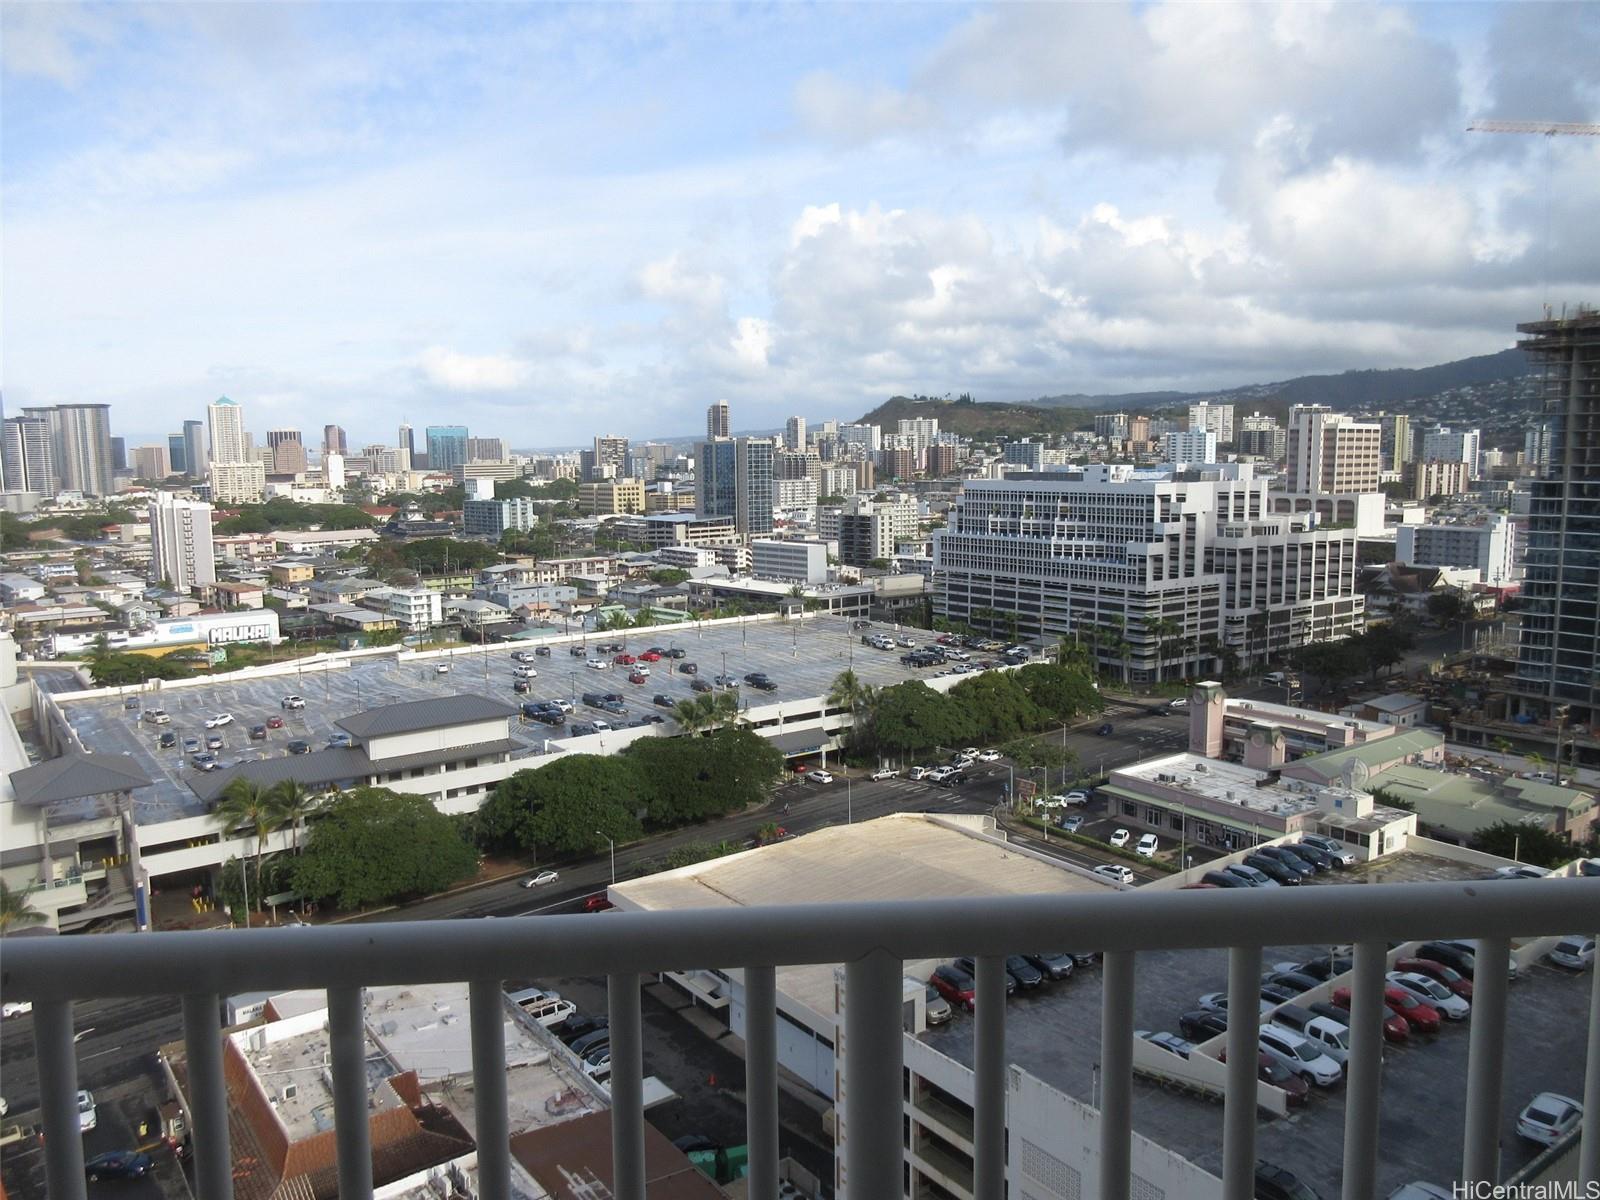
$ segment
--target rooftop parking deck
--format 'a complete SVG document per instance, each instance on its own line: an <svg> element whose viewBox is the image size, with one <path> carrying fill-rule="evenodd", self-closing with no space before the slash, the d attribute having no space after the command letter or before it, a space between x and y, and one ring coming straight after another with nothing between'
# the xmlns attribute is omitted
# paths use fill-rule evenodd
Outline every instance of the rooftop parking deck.
<svg viewBox="0 0 1600 1200"><path fill-rule="evenodd" d="M135 811L142 824L198 815L206 810L191 784L201 774L183 740L217 734L224 745L214 752L222 765L286 754L290 743L299 740L318 750L341 730L336 722L377 706L444 695L487 695L511 704L561 698L575 705L565 727L512 719L517 756L538 754L551 742L571 736L571 724L601 716L615 728L650 713L666 713L651 701L659 692L674 702L695 697L690 682L726 673L741 681L741 699L749 707L823 697L839 673L852 668L864 683L878 688L937 674L950 668L913 668L900 663L903 647L888 652L864 645L849 619L817 615L791 622L762 619L567 635L558 632L513 643L436 652L338 656L328 666L264 676L223 675L198 683L82 698L58 696L63 714L88 750L130 754L155 783L135 793ZM589 659L611 663L616 653L601 654L597 647L614 643L634 655L653 646L684 649L686 658L643 664L650 672L643 683L629 683L629 666L587 667ZM515 692L512 654L532 652L540 645L551 651L531 664L537 672L526 695ZM579 698L596 690L625 696L626 716L585 709ZM745 674L765 671L777 688L762 692L742 683ZM172 723L158 726L142 720L145 709L165 709ZM233 723L208 732L205 719L221 712L233 715ZM276 717L284 724L253 741L249 730ZM908 630L905 634L921 646L935 637L927 630ZM304 709L283 709L284 696L303 696ZM172 731L177 745L167 749L157 747L161 732ZM894 633L893 626L875 622L872 631ZM678 669L688 662L699 666L695 676Z"/></svg>

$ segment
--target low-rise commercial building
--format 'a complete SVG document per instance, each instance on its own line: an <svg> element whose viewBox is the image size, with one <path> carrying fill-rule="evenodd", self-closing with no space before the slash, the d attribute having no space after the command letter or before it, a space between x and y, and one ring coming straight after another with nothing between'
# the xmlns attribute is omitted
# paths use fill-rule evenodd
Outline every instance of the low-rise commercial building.
<svg viewBox="0 0 1600 1200"><path fill-rule="evenodd" d="M764 578L790 580L811 584L826 583L828 575L828 552L826 542L807 540L752 539L751 548L754 575Z"/></svg>
<svg viewBox="0 0 1600 1200"><path fill-rule="evenodd" d="M1481 522L1452 524L1402 524L1395 529L1395 560L1406 565L1442 566L1477 569L1483 583L1491 587L1503 587L1515 582L1516 529L1509 517L1497 513L1487 515Z"/></svg>

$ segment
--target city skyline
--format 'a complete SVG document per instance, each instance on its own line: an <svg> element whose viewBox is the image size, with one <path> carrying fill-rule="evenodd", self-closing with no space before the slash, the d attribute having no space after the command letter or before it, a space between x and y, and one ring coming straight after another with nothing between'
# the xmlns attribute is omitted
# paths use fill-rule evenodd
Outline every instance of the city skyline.
<svg viewBox="0 0 1600 1200"><path fill-rule="evenodd" d="M86 8L14 4L4 14L7 187L7 390L14 407L111 402L130 441L165 437L169 409L227 394L250 406L261 428L344 425L363 443L384 423L448 419L523 444L579 445L600 426L633 437L691 435L709 402L726 396L752 429L778 428L793 411L850 419L896 392L970 392L999 401L1069 391L1215 388L1324 370L1420 365L1503 348L1511 325L1600 277L1600 249L1583 233L1597 190L1593 139L1492 138L1464 132L1475 116L1592 121L1600 108L1594 9L1574 5L894 7L733 10L375 7Z"/></svg>

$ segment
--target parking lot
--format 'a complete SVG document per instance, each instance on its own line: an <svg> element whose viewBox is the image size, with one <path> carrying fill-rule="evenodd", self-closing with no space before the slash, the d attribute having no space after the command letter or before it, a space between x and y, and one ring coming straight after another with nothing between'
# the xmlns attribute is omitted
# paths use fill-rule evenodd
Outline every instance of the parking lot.
<svg viewBox="0 0 1600 1200"><path fill-rule="evenodd" d="M396 654L336 660L336 666L255 679L224 675L202 686L145 690L130 709L119 696L65 701L61 709L89 750L132 754L156 784L137 793L136 804L142 823L200 814L203 808L189 783L199 773L182 748L184 738L206 738L205 718L228 712L235 720L218 731L224 744L215 753L221 766L286 753L289 742L303 739L313 750L325 746L339 719L381 705L452 694L490 695L509 704L563 698L575 705L567 726L553 727L517 718L511 732L531 752L569 735L571 723L602 716L615 727L662 709L651 702L658 692L675 702L693 697L692 680L765 672L777 686L772 692L740 688L745 705L759 705L824 696L840 672L852 668L866 685L880 687L934 674L938 668L917 670L899 663L903 648L885 652L860 644L861 633L844 617L817 616L784 624L768 621L552 637L403 659ZM629 667L588 668L588 659L611 661L615 653L600 654L598 646L613 643L632 655L651 647L684 649L686 658L645 664L651 672L642 684L628 683ZM526 695L515 692L512 654L543 645L551 651L531 664L537 672ZM603 714L580 705L583 692L618 692L625 697L626 715ZM285 724L257 742L249 739L249 729L279 716ZM164 708L172 723L159 727L140 720L144 709ZM304 710L283 710L281 700L292 693L307 700ZM177 747L159 750L156 740L164 729L177 735ZM933 637L927 630L912 630L907 636L923 644ZM677 669L688 662L698 665L696 676Z"/></svg>
<svg viewBox="0 0 1600 1200"><path fill-rule="evenodd" d="M1448 1186L1460 1171L1470 1018L1430 1035L1413 1034L1407 1043L1385 1047L1377 1195L1383 1196L1406 1181L1422 1180ZM1583 1086L1583 1048L1591 979L1540 964L1525 973L1510 990L1501 1146L1502 1177L1531 1160L1541 1148L1515 1133L1516 1115L1535 1094L1546 1089L1581 1097ZM1089 1103L1095 1099L1101 1013L1099 971L1079 969L1071 979L1017 994L1008 1002L1007 1049L1009 1061L1066 1093ZM1309 1103L1284 1119L1263 1118L1258 1127L1258 1156L1297 1173L1326 1197L1339 1193L1345 1117L1343 1086L1313 1088ZM1178 1019L1205 992L1227 989L1227 951L1215 950L1141 952L1137 957L1135 1024L1138 1029L1178 1032ZM1221 1170L1222 1104L1201 1099L1135 1078L1133 1121L1138 1131L1218 1175ZM971 1066L972 1017L965 1014L925 1036L932 1047ZM1266 948L1262 964L1308 960L1330 948L1304 945ZM1414 869L1417 877L1440 878L1437 859L1397 866L1416 856L1400 855L1383 881L1396 881ZM1357 880L1348 875L1328 877L1330 886Z"/></svg>

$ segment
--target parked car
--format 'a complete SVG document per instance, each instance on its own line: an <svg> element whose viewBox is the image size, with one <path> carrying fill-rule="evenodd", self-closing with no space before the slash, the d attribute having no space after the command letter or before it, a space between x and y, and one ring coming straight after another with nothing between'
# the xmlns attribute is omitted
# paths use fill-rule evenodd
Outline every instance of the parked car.
<svg viewBox="0 0 1600 1200"><path fill-rule="evenodd" d="M1291 1171L1259 1159L1255 1169L1255 1200L1320 1200L1318 1193Z"/></svg>
<svg viewBox="0 0 1600 1200"><path fill-rule="evenodd" d="M1031 953L1022 956L1048 979L1054 981L1068 978L1072 975L1075 965L1071 955L1060 953Z"/></svg>
<svg viewBox="0 0 1600 1200"><path fill-rule="evenodd" d="M1098 736L1108 736L1114 733L1114 727L1109 723L1103 723L1097 728L1096 732Z"/></svg>
<svg viewBox="0 0 1600 1200"><path fill-rule="evenodd" d="M1253 887L1275 887L1279 886L1276 880L1272 879L1262 872L1244 863L1235 863L1224 867L1223 871L1243 881L1246 886Z"/></svg>
<svg viewBox="0 0 1600 1200"><path fill-rule="evenodd" d="M941 1025L951 1020L954 1014L953 1006L939 990L930 983L919 983L924 989L924 1010L927 1024L931 1026ZM907 980L915 983L920 981Z"/></svg>
<svg viewBox="0 0 1600 1200"><path fill-rule="evenodd" d="M1195 1048L1193 1043L1171 1032L1154 1032L1146 1030L1135 1030L1135 1036L1159 1048L1167 1051L1183 1059L1188 1059Z"/></svg>
<svg viewBox="0 0 1600 1200"><path fill-rule="evenodd" d="M287 754L295 755L306 754L310 752L310 746L306 741L297 739L289 742L286 747Z"/></svg>
<svg viewBox="0 0 1600 1200"><path fill-rule="evenodd" d="M991 749L987 749L980 752L977 757L980 762L991 763L1000 761L1001 755L998 751Z"/></svg>
<svg viewBox="0 0 1600 1200"><path fill-rule="evenodd" d="M1394 965L1395 970L1425 975L1443 984L1463 999L1471 1001L1473 993L1473 982L1452 968L1442 963L1422 958L1408 958L1397 960Z"/></svg>
<svg viewBox="0 0 1600 1200"><path fill-rule="evenodd" d="M1347 957L1324 955L1299 964L1291 963L1281 963L1274 966L1275 971L1293 972L1309 977L1317 981L1325 981L1352 969L1352 960Z"/></svg>
<svg viewBox="0 0 1600 1200"><path fill-rule="evenodd" d="M574 1055L581 1059L586 1058L595 1048L609 1048L609 1026L601 1026L574 1039L569 1045Z"/></svg>
<svg viewBox="0 0 1600 1200"><path fill-rule="evenodd" d="M257 724L251 726L249 730L249 740L265 740L269 734L265 724Z"/></svg>
<svg viewBox="0 0 1600 1200"><path fill-rule="evenodd" d="M534 876L524 879L521 884L523 888L528 889L553 883L559 879L558 871L546 869Z"/></svg>
<svg viewBox="0 0 1600 1200"><path fill-rule="evenodd" d="M1293 971L1275 971L1269 973L1263 980L1264 984L1280 987L1296 995L1312 990L1320 986L1323 981L1312 976Z"/></svg>
<svg viewBox="0 0 1600 1200"><path fill-rule="evenodd" d="M628 675L628 681L633 684L637 685L641 685L648 682L648 675L639 671L635 670Z"/></svg>
<svg viewBox="0 0 1600 1200"><path fill-rule="evenodd" d="M206 718L204 724L206 729L214 729L224 727L233 723L234 719L231 713L220 713Z"/></svg>
<svg viewBox="0 0 1600 1200"><path fill-rule="evenodd" d="M936 968L929 980L930 985L952 1004L959 1004L971 1011L975 1005L975 982L970 975L956 967L947 965Z"/></svg>
<svg viewBox="0 0 1600 1200"><path fill-rule="evenodd" d="M1281 886L1298 886L1301 882L1302 876L1298 871L1287 866L1273 857L1258 852L1245 856L1241 865L1253 868Z"/></svg>
<svg viewBox="0 0 1600 1200"><path fill-rule="evenodd" d="M912 781L920 781L930 774L930 768L921 765L917 765L910 768L908 772L907 778Z"/></svg>
<svg viewBox="0 0 1600 1200"><path fill-rule="evenodd" d="M1335 864L1331 856L1319 848L1303 843L1284 843L1277 848L1294 854L1320 872L1332 870Z"/></svg>
<svg viewBox="0 0 1600 1200"><path fill-rule="evenodd" d="M1438 1032L1442 1022L1438 1010L1422 1001L1410 992L1393 986L1386 986L1384 990L1384 1001L1387 1008L1394 1014L1403 1018L1411 1029L1428 1033ZM1351 1000L1349 987L1335 988L1332 994L1332 1002L1342 1008L1349 1009Z"/></svg>
<svg viewBox="0 0 1600 1200"><path fill-rule="evenodd" d="M1519 1114L1516 1131L1521 1137L1548 1146L1554 1145L1569 1135L1583 1120L1583 1105L1578 1101L1556 1092L1541 1092Z"/></svg>
<svg viewBox="0 0 1600 1200"><path fill-rule="evenodd" d="M1125 828L1116 828L1108 839L1108 843L1112 846L1118 848L1126 848L1131 837L1130 831Z"/></svg>
<svg viewBox="0 0 1600 1200"><path fill-rule="evenodd" d="M1571 970L1579 971L1592 967L1595 957L1596 943L1594 937L1583 935L1574 935L1563 938L1547 955L1550 962Z"/></svg>
<svg viewBox="0 0 1600 1200"><path fill-rule="evenodd" d="M1310 1086L1306 1081L1272 1056L1263 1053L1258 1055L1258 1080L1268 1083L1285 1093L1286 1103L1289 1107L1303 1107L1309 1098ZM1220 1056L1225 1062L1226 1056L1225 1049Z"/></svg>
<svg viewBox="0 0 1600 1200"><path fill-rule="evenodd" d="M144 1177L154 1167L154 1160L149 1154L134 1150L114 1150L99 1154L86 1160L84 1165L87 1181L94 1182L104 1179L135 1179Z"/></svg>
<svg viewBox="0 0 1600 1200"><path fill-rule="evenodd" d="M882 767L872 773L869 778L873 781L880 781L898 777L899 772L896 768Z"/></svg>
<svg viewBox="0 0 1600 1200"><path fill-rule="evenodd" d="M1429 941L1421 944L1414 952L1414 956L1442 963L1456 971L1469 980L1474 979L1475 955L1471 952L1448 942L1438 941Z"/></svg>
<svg viewBox="0 0 1600 1200"><path fill-rule="evenodd" d="M97 1125L97 1108L94 1096L90 1091L80 1089L77 1093L77 1105L79 1117L80 1132L88 1132L94 1130Z"/></svg>
<svg viewBox="0 0 1600 1200"><path fill-rule="evenodd" d="M1393 1043L1407 1042L1410 1034L1410 1025L1403 1017L1385 1008L1381 1019L1381 1023L1384 1040ZM1351 1016L1347 1003L1342 1005L1329 1001L1319 1001L1306 1006L1310 1012L1348 1026Z"/></svg>
<svg viewBox="0 0 1600 1200"><path fill-rule="evenodd" d="M1317 873L1315 866L1301 858L1286 846L1261 846L1257 853L1273 858L1302 878L1313 876Z"/></svg>
<svg viewBox="0 0 1600 1200"><path fill-rule="evenodd" d="M1258 1034L1258 1044L1263 1052L1274 1056L1302 1078L1324 1087L1334 1086L1343 1079L1343 1065L1324 1053L1318 1045L1292 1030L1270 1024L1261 1027Z"/></svg>
<svg viewBox="0 0 1600 1200"><path fill-rule="evenodd" d="M955 966L964 972L975 980L976 974L975 960L970 956L955 959ZM1017 991L1019 984L1018 978L1007 969L1004 973L1005 992L1008 996L1012 995Z"/></svg>
<svg viewBox="0 0 1600 1200"><path fill-rule="evenodd" d="M1156 835L1152 833L1146 833L1140 837L1135 847L1135 852L1143 857L1153 858L1157 852L1158 846L1158 840Z"/></svg>
<svg viewBox="0 0 1600 1200"><path fill-rule="evenodd" d="M714 690L712 684L705 680L697 678L691 680L690 686L691 690L697 693L708 693Z"/></svg>
<svg viewBox="0 0 1600 1200"><path fill-rule="evenodd" d="M1442 939L1440 944L1474 956L1474 963L1476 962L1477 944L1475 940L1467 939ZM1520 974L1515 959L1508 956L1507 977L1511 980L1516 980Z"/></svg>
<svg viewBox="0 0 1600 1200"><path fill-rule="evenodd" d="M1423 1003L1436 1009L1446 1018L1452 1020L1464 1020L1470 1015L1471 1007L1469 1002L1459 996L1444 984L1426 975L1395 971L1385 977L1393 986L1409 993Z"/></svg>
<svg viewBox="0 0 1600 1200"><path fill-rule="evenodd" d="M1321 1051L1341 1064L1346 1063L1349 1055L1349 1025L1333 1018L1318 1015L1298 1004L1290 1003L1278 1007L1272 1015L1271 1023L1294 1032L1316 1044Z"/></svg>
<svg viewBox="0 0 1600 1200"><path fill-rule="evenodd" d="M608 1028L608 1017L589 1017L578 1012L552 1027L552 1032L564 1043L570 1046L580 1038L596 1030Z"/></svg>
<svg viewBox="0 0 1600 1200"><path fill-rule="evenodd" d="M435 666L434 670L437 675L444 675L450 673L451 669L451 663L440 663Z"/></svg>
<svg viewBox="0 0 1600 1200"><path fill-rule="evenodd" d="M192 766L202 771L208 772L218 769L219 765L215 756L210 753L198 753L191 756L190 761Z"/></svg>
<svg viewBox="0 0 1600 1200"><path fill-rule="evenodd" d="M1179 1020L1179 1026L1185 1036L1195 1042L1202 1042L1226 1032L1227 1026L1226 1011L1207 1008L1200 1008L1184 1013Z"/></svg>
<svg viewBox="0 0 1600 1200"><path fill-rule="evenodd" d="M170 730L164 730L158 735L157 744L158 748L165 749L172 748L177 745L177 734Z"/></svg>
<svg viewBox="0 0 1600 1200"><path fill-rule="evenodd" d="M609 664L601 659L590 658L586 660L585 664L587 668L599 671L607 670Z"/></svg>
<svg viewBox="0 0 1600 1200"><path fill-rule="evenodd" d="M820 768L807 772L806 779L812 782L822 784L827 784L833 782L833 777L831 773Z"/></svg>
<svg viewBox="0 0 1600 1200"><path fill-rule="evenodd" d="M615 907L603 893L596 893L586 898L584 902L584 912L597 912L609 910Z"/></svg>
<svg viewBox="0 0 1600 1200"><path fill-rule="evenodd" d="M652 703L660 707L667 708L671 708L675 707L675 703L667 694L657 693L652 697Z"/></svg>
<svg viewBox="0 0 1600 1200"><path fill-rule="evenodd" d="M303 710L306 706L306 702L304 698L298 695L291 694L282 698L279 705L286 710Z"/></svg>
<svg viewBox="0 0 1600 1200"><path fill-rule="evenodd" d="M1102 864L1093 868L1092 873L1103 878L1119 883L1131 885L1137 881L1133 872L1129 867L1119 864Z"/></svg>
<svg viewBox="0 0 1600 1200"><path fill-rule="evenodd" d="M1036 988L1044 982L1045 974L1023 955L1009 955L1005 960L1005 970L1015 980L1020 988L1027 989Z"/></svg>
<svg viewBox="0 0 1600 1200"><path fill-rule="evenodd" d="M1202 875L1201 882L1220 888L1245 888L1253 886L1237 875L1222 871L1208 871Z"/></svg>
<svg viewBox="0 0 1600 1200"><path fill-rule="evenodd" d="M1064 831L1070 833L1080 832L1086 820L1082 814L1071 814L1062 817L1058 826Z"/></svg>
<svg viewBox="0 0 1600 1200"><path fill-rule="evenodd" d="M513 680L512 686L515 694L528 694L531 690L531 684L529 680L522 678L517 678Z"/></svg>
<svg viewBox="0 0 1600 1200"><path fill-rule="evenodd" d="M1329 856L1337 867L1345 868L1356 865L1356 856L1343 843L1323 835L1303 834L1299 844L1310 846Z"/></svg>
<svg viewBox="0 0 1600 1200"><path fill-rule="evenodd" d="M285 723L282 717L274 715L270 717L266 720L266 725L269 730L275 730L284 728Z"/></svg>
<svg viewBox="0 0 1600 1200"><path fill-rule="evenodd" d="M218 734L213 733L208 735L204 738L206 749L214 751L224 748L224 739Z"/></svg>

